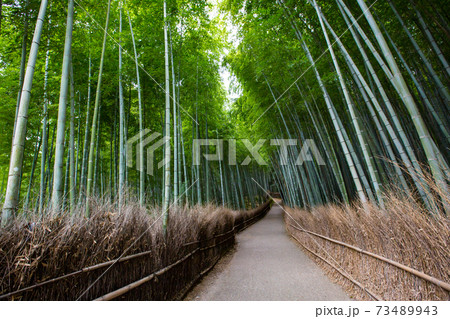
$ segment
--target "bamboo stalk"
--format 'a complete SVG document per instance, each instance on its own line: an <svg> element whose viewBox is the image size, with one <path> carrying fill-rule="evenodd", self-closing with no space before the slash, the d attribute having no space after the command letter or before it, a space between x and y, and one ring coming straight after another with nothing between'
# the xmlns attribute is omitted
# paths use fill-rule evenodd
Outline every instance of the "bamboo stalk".
<svg viewBox="0 0 450 319"><path fill-rule="evenodd" d="M164 0L164 36L165 58L165 134L165 138L170 137L170 89L169 58L168 35L168 25L167 8L167 4ZM165 183L164 188L164 194L162 210L164 215L163 220L163 226L165 233L168 222L169 215L170 187L170 177L171 147L169 142L165 142L165 150L164 179Z"/></svg>
<svg viewBox="0 0 450 319"><path fill-rule="evenodd" d="M11 221L17 211L19 199L19 189L23 160L23 156L25 144L27 120L28 116L28 111L31 95L31 91L34 73L41 35L48 1L42 0L41 3L29 56L28 63L25 73L24 82L17 117L17 124L14 136L14 140L11 153L9 173L7 188L3 207L1 224L5 225Z"/></svg>
<svg viewBox="0 0 450 319"><path fill-rule="evenodd" d="M90 217L89 200L93 193L93 186L92 188L94 173L94 157L95 137L96 133L98 137L97 126L98 126L97 122L100 117L99 114L100 103L101 87L105 53L106 49L107 32L109 24L110 14L111 0L108 0L108 6L103 39L101 58L100 62L98 78L96 94L94 110L91 133L90 147L89 152L87 181L86 198L86 209L85 213L86 217Z"/></svg>
<svg viewBox="0 0 450 319"><path fill-rule="evenodd" d="M66 115L70 76L71 52L72 48L72 37L74 14L74 0L69 0L67 16L66 31L61 78L59 102L57 127L56 142L55 156L53 176L52 199L52 208L56 213L61 207L64 194L63 191L64 184L63 177L65 134ZM73 160L72 155L70 160Z"/></svg>
<svg viewBox="0 0 450 319"><path fill-rule="evenodd" d="M125 172L126 168L125 153L124 147L125 145L125 131L125 120L124 99L123 95L122 74L122 53L121 38L119 38L119 188L118 186L119 211L121 211L124 200L123 192L125 191ZM119 11L120 18L119 16L120 22L119 30L120 36L122 35L122 2Z"/></svg>

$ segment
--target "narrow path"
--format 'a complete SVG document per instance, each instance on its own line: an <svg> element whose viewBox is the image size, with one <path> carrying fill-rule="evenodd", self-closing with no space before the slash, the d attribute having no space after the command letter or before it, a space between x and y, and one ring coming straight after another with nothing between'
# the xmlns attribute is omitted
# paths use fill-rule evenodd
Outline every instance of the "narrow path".
<svg viewBox="0 0 450 319"><path fill-rule="evenodd" d="M226 257L224 262L218 265L218 270L214 271L209 275L188 295L187 300L315 300L351 300L340 287L329 280L320 268L291 241L286 233L282 216L282 209L275 204L271 210L265 218L238 235L237 239L238 243L236 251L233 255Z"/></svg>

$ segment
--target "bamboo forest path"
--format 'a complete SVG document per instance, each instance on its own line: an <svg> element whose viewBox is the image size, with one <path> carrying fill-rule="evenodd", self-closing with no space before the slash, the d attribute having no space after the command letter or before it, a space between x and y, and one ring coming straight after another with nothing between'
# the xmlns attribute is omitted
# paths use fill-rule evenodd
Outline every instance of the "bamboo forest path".
<svg viewBox="0 0 450 319"><path fill-rule="evenodd" d="M274 205L266 217L237 236L237 247L234 254L218 265L218 269L214 270L187 296L186 300L199 300L203 301L218 300L222 301L269 300L351 300L338 285L331 282L317 265L291 241L286 233L281 206Z"/></svg>

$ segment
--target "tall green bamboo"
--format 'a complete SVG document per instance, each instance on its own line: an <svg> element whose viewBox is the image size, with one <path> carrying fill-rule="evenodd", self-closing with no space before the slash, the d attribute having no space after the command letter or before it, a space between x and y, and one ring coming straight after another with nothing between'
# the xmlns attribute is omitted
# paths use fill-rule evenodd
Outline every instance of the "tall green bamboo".
<svg viewBox="0 0 450 319"><path fill-rule="evenodd" d="M18 207L19 198L19 189L22 167L25 142L29 103L30 103L32 85L37 56L48 0L42 0L40 7L36 25L25 74L20 102L17 119L17 123L14 138L10 160L10 164L7 187L4 202L2 214L2 225L9 223L16 212Z"/></svg>
<svg viewBox="0 0 450 319"><path fill-rule="evenodd" d="M224 186L224 182L222 170L222 164L223 160L222 159L223 155L221 153L221 149L222 148L218 147L218 151L219 161L218 166L219 164L220 182L221 194L221 198L222 206L225 206L225 200ZM216 136L218 140L219 138L218 131L216 131Z"/></svg>
<svg viewBox="0 0 450 319"><path fill-rule="evenodd" d="M22 39L21 57L19 77L19 82L18 93L16 103L16 110L14 122L14 126L12 138L12 142L14 142L14 137L16 129L18 113L19 109L22 92L25 73L26 62L27 44L28 40L29 18L29 0L26 0L24 8L24 19L23 17L24 25Z"/></svg>
<svg viewBox="0 0 450 319"><path fill-rule="evenodd" d="M346 103L348 107L357 136L358 140L364 156L365 163L368 169L373 186L377 196L378 201L381 206L385 206L384 205L381 192L380 183L375 174L366 145L366 142L363 137L354 109L353 102L350 97L345 81L342 74L336 57L331 43L328 36L326 29L322 20L322 15L318 6L315 0L312 0L317 13L318 18L322 28L324 36L328 45L328 50L330 53L337 74L339 79L340 84L344 94Z"/></svg>
<svg viewBox="0 0 450 319"><path fill-rule="evenodd" d="M44 206L44 201L46 192L45 181L45 177L46 163L48 148L48 106L49 102L48 97L48 77L49 73L50 51L50 37L48 37L47 44L46 58L45 62L44 81L44 89L43 112L42 137L41 167L40 168L40 184L39 203L39 207L38 212L42 217ZM51 19L49 16L49 28L51 24Z"/></svg>
<svg viewBox="0 0 450 319"><path fill-rule="evenodd" d="M401 24L411 43L420 57L423 63L428 71L431 75L433 80L436 84L440 93L441 93L444 99L446 99L447 103L450 103L450 95L447 88L444 85L434 69L430 62L425 55L422 49L421 49L404 22L397 10L392 1L388 0L389 5L400 23Z"/></svg>
<svg viewBox="0 0 450 319"><path fill-rule="evenodd" d="M196 76L196 88L195 109L195 138L198 139L200 138L199 131L198 107L198 103L199 79L199 74L198 57L197 55ZM198 206L202 204L201 182L201 180L200 172L201 172L199 165L195 165L194 167L196 175L196 179L195 186L197 190L197 200ZM194 154L194 148L193 150L193 158L194 160L194 156L200 156L200 154ZM200 163L200 160L196 161Z"/></svg>
<svg viewBox="0 0 450 319"><path fill-rule="evenodd" d="M119 210L121 210L124 200L123 192L125 191L125 171L126 167L124 147L125 140L124 137L125 133L124 131L125 117L124 102L122 80L122 48L121 44L122 28L122 12L123 10L121 2L119 12L119 31L120 35L119 40L119 185L118 190L119 206Z"/></svg>
<svg viewBox="0 0 450 319"><path fill-rule="evenodd" d="M209 171L209 162L207 159L205 162L205 178L206 198L206 202L207 204L210 203L210 185L209 180L210 176ZM205 137L207 148L208 152L209 151L208 138L208 107L206 103L205 105Z"/></svg>
<svg viewBox="0 0 450 319"><path fill-rule="evenodd" d="M26 214L28 210L29 199L30 200L32 186L33 184L35 169L39 153L40 148L42 143L42 136L39 136L37 141L35 145L34 154L30 176L27 192L26 197L24 204L24 210Z"/></svg>
<svg viewBox="0 0 450 319"><path fill-rule="evenodd" d="M188 181L189 181L188 177L186 161L185 149L183 131L182 122L180 114L180 108L178 108L179 128L181 143L181 147L183 163L184 187L185 196L184 194L185 202L189 201L185 199L189 199L191 197L189 195L192 190L189 188Z"/></svg>
<svg viewBox="0 0 450 319"><path fill-rule="evenodd" d="M358 3L362 10L364 15L372 30L388 64L394 76L396 86L398 87L398 90L402 92L402 99L411 117L420 139L433 175L436 181L443 191L447 193L447 184L445 178L438 161L436 152L439 152L432 139L424 121L419 112L415 102L408 88L401 72L391 52L389 47L376 22L366 4L364 0L357 0ZM450 207L445 207L446 212L450 214Z"/></svg>
<svg viewBox="0 0 450 319"><path fill-rule="evenodd" d="M450 142L450 135L446 127L437 113L429 98L426 93L424 88L415 75L394 42L385 28L383 24L379 24L382 26L384 32L390 44L396 53L402 63L403 66L407 71L414 84L416 87L419 94L428 110L432 115L448 142Z"/></svg>
<svg viewBox="0 0 450 319"><path fill-rule="evenodd" d="M413 179L418 190L424 202L428 204L428 193L426 185L421 180L421 169L407 137L400 123L382 86L377 77L375 72L357 37L354 38L364 59L366 65L369 69L373 78L376 82L379 90L384 99L385 104L391 115L392 122L395 124L393 128L391 124L377 99L362 75L355 63L330 25L325 19L326 24L345 56L349 64L350 70L356 74L358 79L361 83L374 106L393 142L395 147L398 151L401 158L409 173ZM342 7L346 12L352 23L360 33L366 43L374 54L388 77L393 80L395 80L391 72L386 66L377 52L348 9L342 1L338 0ZM400 140L394 128L396 128L400 136ZM370 110L370 104L367 104ZM395 81L391 82L395 85Z"/></svg>
<svg viewBox="0 0 450 319"><path fill-rule="evenodd" d="M94 166L94 155L95 139L97 132L97 121L99 117L100 98L104 59L106 48L106 42L108 34L107 32L109 24L111 1L112 0L108 0L108 4L107 15L105 25L101 57L98 78L96 94L92 124L90 144L88 166L87 182L86 197L86 209L85 213L86 217L90 217L89 203L89 199L93 192L92 187L93 182Z"/></svg>
<svg viewBox="0 0 450 319"><path fill-rule="evenodd" d="M178 147L179 151L178 152L179 164L178 168L179 186L179 193L182 193L181 198L185 198L181 200L185 200L188 194L188 178L187 173L185 153L184 148L183 131L182 122L179 103L180 103L180 85L178 85L177 98L177 102L178 106L177 111L178 117ZM184 177L184 182L182 182L182 177L181 160L182 162ZM179 64L178 66L178 78L180 75ZM179 84L179 77L178 82Z"/></svg>
<svg viewBox="0 0 450 319"><path fill-rule="evenodd" d="M82 156L81 171L80 181L79 196L79 203L81 203L84 195L86 194L86 188L87 176L86 176L89 147L89 124L90 112L91 90L91 52L89 52L88 67L88 87L87 92L86 115L85 127L84 138L84 143Z"/></svg>
<svg viewBox="0 0 450 319"><path fill-rule="evenodd" d="M360 179L357 172L355 164L344 137L342 130L337 120L337 113L334 112L334 107L320 75L315 65L315 63L309 50L301 35L298 31L295 26L295 22L292 21L288 15L289 19L298 39L299 39L301 45L306 54L309 61L312 65L313 70L320 87L336 132L338 136L339 142L341 146L345 156L346 161L352 176L359 197L364 206L367 202L367 198L362 187ZM281 0L276 0L283 5L283 8L287 9Z"/></svg>
<svg viewBox="0 0 450 319"><path fill-rule="evenodd" d="M139 201L141 206L144 206L145 196L145 188L144 153L144 146L142 142L144 137L143 111L142 98L140 78L138 57L137 52L135 40L130 15L128 11L128 17L130 30L132 38L134 54L135 65L136 69L137 85L138 93L139 117L139 132L140 136L139 141L139 159L137 164L139 172Z"/></svg>
<svg viewBox="0 0 450 319"><path fill-rule="evenodd" d="M71 58L70 67L70 121L69 144L70 161L69 164L69 206L71 215L74 211L75 205L75 197L76 187L75 183L76 173L77 169L75 165L75 103L74 96L75 92L74 83L74 77L72 60Z"/></svg>
<svg viewBox="0 0 450 319"><path fill-rule="evenodd" d="M164 0L164 37L165 59L165 138L170 137L170 93L170 83L169 60L168 32L168 27L167 4ZM164 216L163 217L163 227L166 231L169 215L170 187L170 171L171 153L171 149L170 142L165 142L165 164L164 168L165 172L164 178L165 182L164 189L163 205L162 207Z"/></svg>
<svg viewBox="0 0 450 319"><path fill-rule="evenodd" d="M69 85L71 52L74 8L74 0L68 0L68 10L67 17L65 41L60 90L58 116L57 127L56 144L53 181L52 205L52 209L56 211L60 209L63 194L64 180L63 182L64 174L63 170L64 156L66 114L66 108Z"/></svg>
<svg viewBox="0 0 450 319"><path fill-rule="evenodd" d="M411 0L411 3L414 9L418 19L419 23L422 28L422 29L430 43L438 58L442 64L448 76L450 76L450 66L447 61L444 54L443 53L437 44L435 40L423 18L420 12L417 8L414 1Z"/></svg>
<svg viewBox="0 0 450 319"><path fill-rule="evenodd" d="M325 132L321 130L312 108L306 100L298 84L296 83L297 90L298 90L304 100L304 104L313 123L316 132L325 150L328 159L331 164L332 171L338 185L339 189L344 201L347 203L349 201L347 192L342 174L342 171L339 166L336 155L333 145L330 140L330 136L324 123L321 123L321 127L323 128ZM324 135L326 138L325 140ZM315 104L315 98L314 100Z"/></svg>
<svg viewBox="0 0 450 319"><path fill-rule="evenodd" d="M179 187L178 180L178 160L179 162L178 153L178 149L177 116L177 102L175 84L175 76L173 56L172 34L171 33L170 22L168 22L169 35L170 43L170 52L171 64L172 78L173 112L173 125L174 147L174 175L173 196L174 206L178 205L178 185Z"/></svg>

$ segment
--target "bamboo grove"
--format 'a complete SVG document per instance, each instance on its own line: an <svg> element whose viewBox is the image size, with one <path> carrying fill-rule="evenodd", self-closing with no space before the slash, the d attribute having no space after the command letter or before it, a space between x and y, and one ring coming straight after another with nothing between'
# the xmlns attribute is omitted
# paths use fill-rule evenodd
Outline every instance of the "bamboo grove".
<svg viewBox="0 0 450 319"><path fill-rule="evenodd" d="M294 1L285 0L269 1L229 1L223 2L223 7L233 15L235 24L240 26L241 43L225 60L240 81L243 93L236 103L236 115L251 125L256 138L265 137L315 141L326 165L319 165L317 159L296 166L296 158L302 150L301 143L284 154L279 148L270 151L275 181L288 204L303 207L322 205L333 201L350 203L356 199L364 206L370 202L383 209L386 192L393 191L416 200L428 211L448 214L449 148L449 125L447 113L449 109L449 72L447 59L449 52L448 6L438 1L392 0L380 1L349 0L321 1L316 0Z"/></svg>
<svg viewBox="0 0 450 319"><path fill-rule="evenodd" d="M280 191L288 205L307 208L332 202L372 204L384 208L386 191L393 190L414 198L430 212L450 213L450 204L440 195L448 193L450 144L448 111L450 103L449 28L448 8L439 1L397 0L370 1L360 0L224 0L217 3L204 0L118 1L69 0L65 2L29 0L2 1L0 18L0 93L3 111L0 115L0 162L2 225L19 214L42 216L48 212L73 213L78 206L89 216L89 201L93 198L114 202L119 209L129 201L137 201L143 207L160 206L164 213L174 205L214 203L243 209L261 202L265 190ZM258 151L270 164L231 165L226 161L211 161L195 157L194 140L249 140L251 145L269 139L284 139L288 147L275 143ZM157 132L170 141L155 150L155 164L165 162L164 167L149 175L143 142L139 143L136 160L127 142L131 139L146 140L148 132ZM221 79L221 67L227 67L234 75L234 88L240 95L230 101ZM302 147L312 139L324 161L323 165ZM246 162L249 146L238 141L237 163ZM227 19L238 30L234 41L228 41ZM225 146L223 158L231 158L230 150ZM208 154L220 149L212 146L205 149ZM299 154L308 160L298 164ZM210 14L217 9L221 14Z"/></svg>
<svg viewBox="0 0 450 319"><path fill-rule="evenodd" d="M103 1L69 0L66 6L58 1L28 1L3 2L1 39L2 43L2 97L6 102L2 143L5 148L1 166L3 173L1 196L3 204L2 224L18 214L40 216L50 213L73 213L77 207L84 207L85 215L90 216L89 201L93 197L115 202L119 209L129 201L138 201L141 206L157 205L167 212L172 205L215 203L243 209L262 201L262 190L249 181L254 178L267 185L268 179L259 168L230 166L225 162L207 162L202 156L200 165L191 165L195 159L191 140L196 139L234 137L233 121L223 108L226 98L219 74L220 62L226 43L220 19L209 18L210 5L205 1L155 1L149 4L138 1ZM152 176L148 174L144 156L143 143L139 143L139 158L135 161L127 141L134 136L144 139L147 131L160 132L171 141L155 151L155 163L167 159L166 164ZM21 51L16 48L15 38L21 39ZM6 154L13 139L11 158Z"/></svg>

